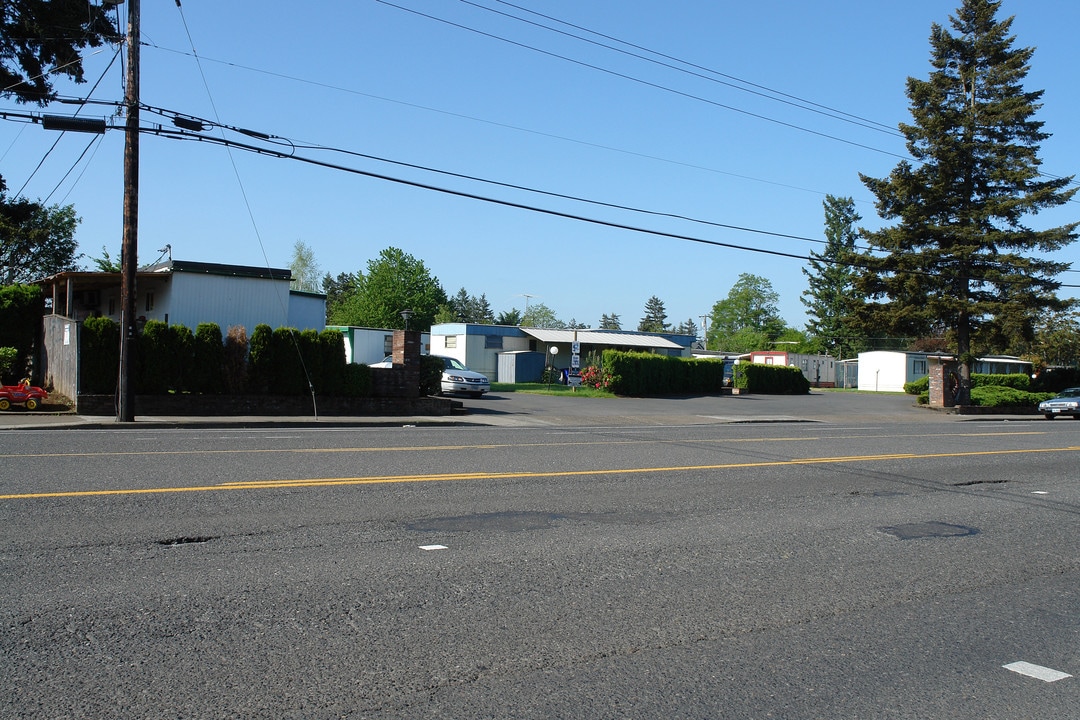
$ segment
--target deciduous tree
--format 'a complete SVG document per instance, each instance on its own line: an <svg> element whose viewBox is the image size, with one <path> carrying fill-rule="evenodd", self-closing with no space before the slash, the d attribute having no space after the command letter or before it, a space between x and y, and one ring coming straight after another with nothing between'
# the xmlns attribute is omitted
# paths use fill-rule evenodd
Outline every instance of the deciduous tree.
<svg viewBox="0 0 1080 720"><path fill-rule="evenodd" d="M398 248L390 247L381 252L379 258L369 261L366 274L357 273L355 290L340 302L334 312L331 324L404 329L406 322L400 313L404 310L412 310L412 315L408 322L409 329L426 331L430 329L440 305L446 303L447 296L437 278L433 276L423 262Z"/></svg>
<svg viewBox="0 0 1080 720"><path fill-rule="evenodd" d="M710 318L712 324L708 331L708 347L726 351L737 352L765 349L771 341L775 340L788 328L778 312L779 296L766 278L747 273L742 273L725 298L714 304Z"/></svg>
<svg viewBox="0 0 1080 720"><path fill-rule="evenodd" d="M61 207L56 205L49 207L24 199L9 201L6 195L4 181L0 178L0 286L28 282L60 272L78 269L77 261L83 256L77 253L77 243L74 236L79 221L72 206Z"/></svg>

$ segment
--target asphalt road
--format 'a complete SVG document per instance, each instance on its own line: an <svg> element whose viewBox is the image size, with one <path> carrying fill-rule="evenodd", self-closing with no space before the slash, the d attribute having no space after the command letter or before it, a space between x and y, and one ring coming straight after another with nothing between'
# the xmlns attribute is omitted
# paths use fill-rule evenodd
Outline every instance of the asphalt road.
<svg viewBox="0 0 1080 720"><path fill-rule="evenodd" d="M488 405L505 421L498 427L86 429L0 432L0 717L60 718L1080 718L1080 493L1077 488L1080 422L958 421L917 411L818 413L816 422L787 422L779 409L739 416L668 411L609 414L572 409L541 418L528 399Z"/></svg>

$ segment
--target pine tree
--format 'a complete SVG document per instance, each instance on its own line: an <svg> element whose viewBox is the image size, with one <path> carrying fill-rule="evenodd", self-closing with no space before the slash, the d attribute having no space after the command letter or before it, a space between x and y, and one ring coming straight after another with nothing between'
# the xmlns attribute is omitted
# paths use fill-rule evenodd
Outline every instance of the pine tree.
<svg viewBox="0 0 1080 720"><path fill-rule="evenodd" d="M603 314L600 323L600 329L609 330L621 330L621 321L620 316L616 313Z"/></svg>
<svg viewBox="0 0 1080 720"><path fill-rule="evenodd" d="M666 310L663 301L654 295L649 298L645 306L645 315L640 322L638 328L638 332L662 332L668 329Z"/></svg>
<svg viewBox="0 0 1080 720"><path fill-rule="evenodd" d="M1001 0L965 0L951 21L955 35L935 23L931 37L932 70L928 80L908 78L907 89L913 123L899 125L916 164L901 161L887 179L861 178L876 197L879 215L897 224L863 235L872 247L862 258L857 288L871 300L859 314L864 326L888 329L899 334L922 335L938 321L951 329L962 371L958 404L968 404L973 342L1002 317L1015 322L1017 306L1024 308L1029 325L1041 311L1062 309L1067 303L1056 296L1060 283L1054 279L1067 265L1044 257L1076 240L1076 223L1039 231L1022 224L1026 216L1067 202L1076 191L1067 189L1072 177L1048 179L1040 174L1039 143L1049 137L1035 116L1043 92L1022 89L1034 48L1013 48L1012 19L996 20Z"/></svg>
<svg viewBox="0 0 1080 720"><path fill-rule="evenodd" d="M802 268L808 280L808 289L799 297L808 311L807 334L812 337L815 350L843 356L844 350L850 356L862 349L864 344L857 337L860 333L852 318L851 307L862 301L855 289L857 270L846 262L856 250L857 224L861 218L855 210L853 198L840 198L828 194L824 202L826 244L823 253L810 252L809 269Z"/></svg>

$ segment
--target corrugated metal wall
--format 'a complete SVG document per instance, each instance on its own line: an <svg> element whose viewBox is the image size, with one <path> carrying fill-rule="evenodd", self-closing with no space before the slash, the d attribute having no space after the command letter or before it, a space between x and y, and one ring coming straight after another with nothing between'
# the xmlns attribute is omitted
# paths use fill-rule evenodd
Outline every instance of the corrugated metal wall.
<svg viewBox="0 0 1080 720"><path fill-rule="evenodd" d="M42 378L43 386L53 392L61 394L72 400L77 399L78 389L78 356L80 324L75 320L56 314L43 317L44 333L44 342L41 350Z"/></svg>

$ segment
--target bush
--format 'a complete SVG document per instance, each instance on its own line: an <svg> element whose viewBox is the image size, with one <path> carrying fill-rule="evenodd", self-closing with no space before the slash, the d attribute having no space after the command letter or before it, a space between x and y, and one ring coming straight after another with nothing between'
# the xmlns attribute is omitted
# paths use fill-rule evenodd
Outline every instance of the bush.
<svg viewBox="0 0 1080 720"><path fill-rule="evenodd" d="M603 354L602 371L607 374L607 386L613 392L620 395L639 396L651 396L710 393L719 393L724 386L724 365L721 361L705 359L691 359L647 353L637 353L607 350Z"/></svg>
<svg viewBox="0 0 1080 720"><path fill-rule="evenodd" d="M971 399L972 405L983 407L1033 407L1043 400L1053 397L1054 393L1034 393L1023 390L1018 390L1008 386L982 385L971 389Z"/></svg>
<svg viewBox="0 0 1080 720"><path fill-rule="evenodd" d="M236 325L229 327L224 343L223 381L226 392L230 394L242 394L247 391L248 382L247 369L248 339L244 326Z"/></svg>
<svg viewBox="0 0 1080 720"><path fill-rule="evenodd" d="M437 395L441 393L441 384L442 374L445 368L445 363L441 358L436 356L425 355L420 357L420 387L419 389L421 396Z"/></svg>
<svg viewBox="0 0 1080 720"><path fill-rule="evenodd" d="M268 393L278 395L302 395L310 392L306 370L303 345L311 342L294 328L282 327L272 331L269 355L272 359L268 374L269 384Z"/></svg>
<svg viewBox="0 0 1080 720"><path fill-rule="evenodd" d="M13 347L0 347L0 377L5 385L9 384L13 384L18 380L14 376L10 374L13 367L15 366L18 355L18 350Z"/></svg>
<svg viewBox="0 0 1080 720"><path fill-rule="evenodd" d="M80 333L80 362L79 391L83 393L112 395L116 392L118 383L120 352L119 348L120 336L120 325L107 317L91 317L82 322Z"/></svg>
<svg viewBox="0 0 1080 720"><path fill-rule="evenodd" d="M200 323L195 330L193 351L194 365L190 385L191 391L207 394L220 394L224 388L223 370L225 362L224 344L220 327L215 323Z"/></svg>
<svg viewBox="0 0 1080 720"><path fill-rule="evenodd" d="M904 384L903 388L905 393L915 395L920 395L924 393L928 393L929 385L929 376L925 376L917 380L910 382Z"/></svg>
<svg viewBox="0 0 1080 720"><path fill-rule="evenodd" d="M810 382L798 368L780 365L751 364L740 364L736 386L749 392L764 394L808 394L810 390Z"/></svg>
<svg viewBox="0 0 1080 720"><path fill-rule="evenodd" d="M249 386L252 392L259 394L265 394L269 392L275 363L273 338L274 332L268 324L258 324L255 328L250 340L249 348L248 375Z"/></svg>
<svg viewBox="0 0 1080 720"><path fill-rule="evenodd" d="M18 380L28 376L31 368L31 360L41 327L43 311L43 293L41 287L34 285L12 285L0 287L0 336L4 346L16 348L16 357L8 372Z"/></svg>
<svg viewBox="0 0 1080 720"><path fill-rule="evenodd" d="M165 394L178 385L180 373L177 355L173 346L173 336L167 323L157 320L150 320L145 323L137 342L137 354L135 382L135 391L139 394Z"/></svg>
<svg viewBox="0 0 1080 720"><path fill-rule="evenodd" d="M339 330L325 329L319 336L319 348L321 356L321 385L317 385L317 389L324 395L343 395L345 384L345 344L343 335Z"/></svg>
<svg viewBox="0 0 1080 720"><path fill-rule="evenodd" d="M343 383L342 394L347 397L369 397L371 394L371 369L368 365L362 364L351 363L344 366L343 377Z"/></svg>

